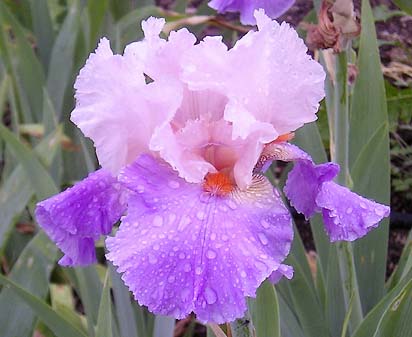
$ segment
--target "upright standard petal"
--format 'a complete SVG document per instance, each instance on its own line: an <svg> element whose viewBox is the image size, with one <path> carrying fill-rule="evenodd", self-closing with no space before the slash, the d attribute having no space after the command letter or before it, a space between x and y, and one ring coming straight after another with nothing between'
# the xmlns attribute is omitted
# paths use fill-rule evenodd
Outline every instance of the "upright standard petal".
<svg viewBox="0 0 412 337"><path fill-rule="evenodd" d="M35 214L37 221L47 234L65 254L59 263L66 266L87 265L96 262L94 243L101 235L107 235L111 230L114 223L118 221L125 209L125 192L117 181L108 171L102 169L90 174L87 178L65 191L37 204Z"/></svg>
<svg viewBox="0 0 412 337"><path fill-rule="evenodd" d="M199 320L221 323L240 317L246 309L245 296L254 296L257 288L273 271L278 269L289 251L293 233L290 216L279 195L263 176L255 176L253 184L245 191L235 190L225 195L208 192L199 184L191 184L182 179L167 165L146 154L121 172L120 181L130 190L128 215L123 218L117 235L106 239L108 251L107 258L113 262L123 274L122 278L140 304L145 305L156 314L171 315L180 319L192 312L196 313Z"/></svg>
<svg viewBox="0 0 412 337"><path fill-rule="evenodd" d="M273 160L295 161L294 167L289 174L284 190L291 203L297 211L309 218L316 212L322 213L326 231L332 241L344 240L352 241L365 235L372 229L376 227L383 218L389 215L389 207L364 198L337 184L332 181L339 172L339 166L334 163L314 164L310 156L294 145L283 142L279 143L273 142L266 146L256 168L261 169Z"/></svg>
<svg viewBox="0 0 412 337"><path fill-rule="evenodd" d="M295 0L213 0L209 2L209 6L215 9L220 13L229 12L240 12L240 19L243 24L252 25L256 24L256 20L254 16L254 12L256 9L263 8L269 17L276 18L280 16L284 13L294 4Z"/></svg>
<svg viewBox="0 0 412 337"><path fill-rule="evenodd" d="M315 120L320 101L324 96L324 82L325 74L321 65L311 58L303 41L298 36L295 30L285 23L279 24L275 21L270 20L262 11L256 11L255 15L258 22L258 31L251 31L239 40L232 49L228 50L220 37L208 38L198 44L187 52L183 78L191 90L213 90L222 94L228 98L228 104L225 111L225 119L233 123L234 134L244 138L250 133L267 124L272 126L272 139L295 130L304 124ZM248 122L244 123L246 115ZM236 110L242 112L236 114Z"/></svg>
<svg viewBox="0 0 412 337"><path fill-rule="evenodd" d="M90 56L85 66L80 72L75 84L76 94L76 108L72 111L71 119L82 131L85 135L93 140L99 161L102 167L109 170L116 176L120 168L134 161L139 154L148 151L150 140L156 129L168 123L173 117L181 102L182 96L182 87L173 83L158 81L146 84L144 73L144 64L131 56L113 55L108 39L102 39L95 53Z"/></svg>

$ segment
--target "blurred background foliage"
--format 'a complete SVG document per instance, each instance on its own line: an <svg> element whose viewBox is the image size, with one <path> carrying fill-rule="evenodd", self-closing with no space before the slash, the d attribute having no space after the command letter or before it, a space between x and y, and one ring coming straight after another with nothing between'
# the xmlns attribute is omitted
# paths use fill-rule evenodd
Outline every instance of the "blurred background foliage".
<svg viewBox="0 0 412 337"><path fill-rule="evenodd" d="M118 337L220 336L227 327L204 326L191 317L178 322L168 317L155 316L134 302L114 269L104 261L103 240L97 246L100 264L86 268L62 268L56 265L60 253L38 228L32 215L35 203L80 180L97 167L93 146L68 119L74 105L73 84L76 76L101 36L109 37L114 52L121 53L126 44L142 38L140 22L151 15L167 19L166 32L186 26L201 39L206 35L222 35L229 47L252 27L240 26L237 14L217 15L207 5L207 1L98 0L0 0L0 199L0 285L0 337L75 337L79 336ZM390 186L392 211L389 238L389 257L386 263L388 232L387 224L354 248L365 319L357 329L347 330L350 314L345 309L339 284L343 282L339 277L336 252L326 239L318 217L310 225L297 215L295 220L300 233L296 238L289 261L296 271L293 281L280 283L275 289L267 283L259 289L257 300L249 300L251 316L259 337L282 336L286 337L353 336L412 336L410 318L412 314L412 244L410 231L412 218L412 10L409 0L372 0L372 12L368 1L355 2L355 9L362 17L363 35L352 44L358 53L359 76L351 87L352 147L353 162L351 174L355 190L384 203L388 201ZM326 160L330 142L326 101L322 105L317 123L306 126L295 139L319 161ZM280 19L290 22L305 36L302 22L314 22L319 1L300 0ZM272 169L276 182L282 183L288 168L280 166ZM384 147L390 135L390 164ZM373 131L371 138L365 141L366 128ZM390 169L391 187L385 180Z"/></svg>

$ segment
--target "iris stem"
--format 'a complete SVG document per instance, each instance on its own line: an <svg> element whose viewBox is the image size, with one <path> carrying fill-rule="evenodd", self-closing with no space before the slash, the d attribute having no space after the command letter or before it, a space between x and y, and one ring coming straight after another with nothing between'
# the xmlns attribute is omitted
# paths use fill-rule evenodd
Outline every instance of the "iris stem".
<svg viewBox="0 0 412 337"><path fill-rule="evenodd" d="M335 73L336 77L334 89L334 129L332 133L335 138L331 145L334 146L332 160L340 165L341 169L336 181L341 185L348 186L350 180L349 177L349 117L348 72L348 55L350 48L336 54ZM346 311L350 316L349 323L349 328L352 334L362 321L363 315L358 286L352 244L349 242L339 242L336 246L338 258Z"/></svg>

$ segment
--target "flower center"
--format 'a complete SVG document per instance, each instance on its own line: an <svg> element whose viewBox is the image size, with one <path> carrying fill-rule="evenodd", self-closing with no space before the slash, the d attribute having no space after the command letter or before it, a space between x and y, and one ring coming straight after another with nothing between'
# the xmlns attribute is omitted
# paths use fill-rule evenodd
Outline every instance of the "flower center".
<svg viewBox="0 0 412 337"><path fill-rule="evenodd" d="M235 186L227 173L223 172L219 172L215 173L208 173L205 178L203 185L204 190L214 195L221 196L225 196L232 192Z"/></svg>

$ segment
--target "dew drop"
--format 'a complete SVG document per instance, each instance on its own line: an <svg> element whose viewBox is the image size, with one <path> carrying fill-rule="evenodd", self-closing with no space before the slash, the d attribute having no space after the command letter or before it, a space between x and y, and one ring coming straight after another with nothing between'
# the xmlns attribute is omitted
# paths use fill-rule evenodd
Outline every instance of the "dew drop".
<svg viewBox="0 0 412 337"><path fill-rule="evenodd" d="M160 247L159 244L155 244L153 247L154 250L157 251L161 248Z"/></svg>
<svg viewBox="0 0 412 337"><path fill-rule="evenodd" d="M216 258L217 255L215 251L211 250L208 250L206 254L206 255L209 259L213 259Z"/></svg>
<svg viewBox="0 0 412 337"><path fill-rule="evenodd" d="M189 263L185 263L183 267L184 271L186 272L190 272L191 271L191 267Z"/></svg>
<svg viewBox="0 0 412 337"><path fill-rule="evenodd" d="M163 219L160 215L156 215L153 220L153 226L157 227L161 227L163 224Z"/></svg>
<svg viewBox="0 0 412 337"><path fill-rule="evenodd" d="M379 207L378 207L376 208L375 209L375 214L379 216L384 216L386 212L385 211L383 208Z"/></svg>
<svg viewBox="0 0 412 337"><path fill-rule="evenodd" d="M172 275L168 277L168 281L169 283L173 283L175 280L175 276Z"/></svg>
<svg viewBox="0 0 412 337"><path fill-rule="evenodd" d="M260 222L262 226L266 229L267 229L271 226L270 225L266 220L262 219L261 222Z"/></svg>
<svg viewBox="0 0 412 337"><path fill-rule="evenodd" d="M178 231L180 231L180 232L184 230L187 226L188 225L191 223L191 219L188 216L184 215L183 215L178 225Z"/></svg>
<svg viewBox="0 0 412 337"><path fill-rule="evenodd" d="M347 208L346 212L347 214L351 214L353 210L350 206L349 208Z"/></svg>
<svg viewBox="0 0 412 337"><path fill-rule="evenodd" d="M137 191L138 193L142 193L146 190L145 189L143 185L138 185L137 187Z"/></svg>
<svg viewBox="0 0 412 337"><path fill-rule="evenodd" d="M361 208L366 209L367 207L365 203L361 202L360 205Z"/></svg>
<svg viewBox="0 0 412 337"><path fill-rule="evenodd" d="M157 262L157 259L155 255L151 254L149 254L149 263L154 264L158 263Z"/></svg>
<svg viewBox="0 0 412 337"><path fill-rule="evenodd" d="M258 233L258 235L259 239L263 245L267 245L268 243L268 239L266 235L263 233L262 232Z"/></svg>
<svg viewBox="0 0 412 337"><path fill-rule="evenodd" d="M216 238L216 233L211 233L210 238L213 242Z"/></svg>
<svg viewBox="0 0 412 337"><path fill-rule="evenodd" d="M227 204L229 207L230 208L233 210L237 209L237 207L236 203L232 200L228 200L227 203Z"/></svg>
<svg viewBox="0 0 412 337"><path fill-rule="evenodd" d="M171 180L170 182L169 180L168 186L171 188L176 189L180 187L180 186L179 182L175 181L176 180Z"/></svg>
<svg viewBox="0 0 412 337"><path fill-rule="evenodd" d="M240 274L240 275L242 278L246 278L247 275L245 271L242 270Z"/></svg>
<svg viewBox="0 0 412 337"><path fill-rule="evenodd" d="M205 212L201 211L198 211L196 215L196 216L199 220L203 220L207 217L206 216Z"/></svg>
<svg viewBox="0 0 412 337"><path fill-rule="evenodd" d="M195 272L198 276L199 275L202 273L202 268L200 267L196 267Z"/></svg>
<svg viewBox="0 0 412 337"><path fill-rule="evenodd" d="M206 300L206 302L210 305L215 303L217 299L217 295L215 291L209 287L206 287L205 290L204 296Z"/></svg>
<svg viewBox="0 0 412 337"><path fill-rule="evenodd" d="M181 259L185 259L186 256L185 253L181 252L180 254L179 252L179 258Z"/></svg>

